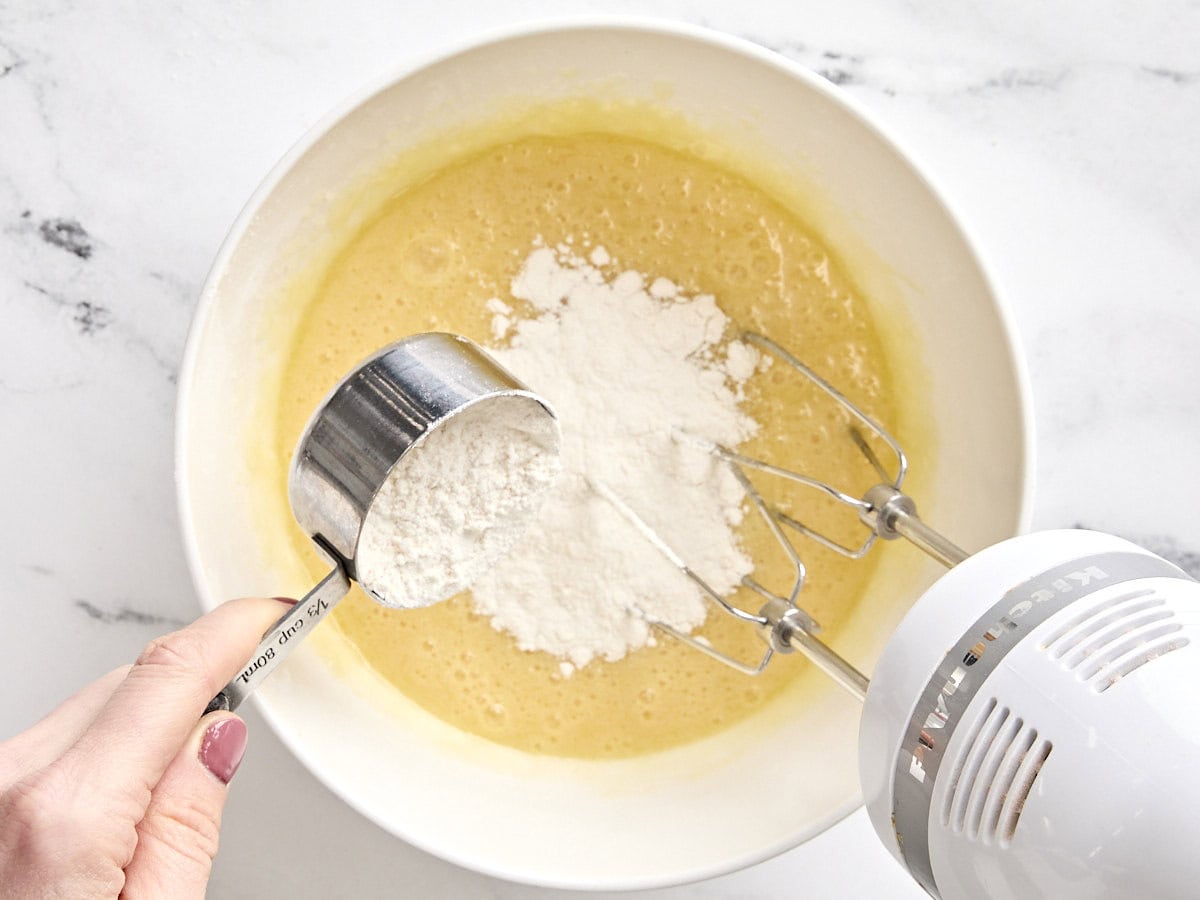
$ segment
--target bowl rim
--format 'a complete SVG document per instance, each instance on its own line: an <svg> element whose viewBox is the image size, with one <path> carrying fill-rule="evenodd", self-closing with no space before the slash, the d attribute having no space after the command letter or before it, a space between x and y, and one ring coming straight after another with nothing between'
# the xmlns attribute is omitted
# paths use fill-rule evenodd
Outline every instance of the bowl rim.
<svg viewBox="0 0 1200 900"><path fill-rule="evenodd" d="M864 104L803 65L744 37L666 17L590 14L529 19L475 32L470 36L409 57L366 82L330 108L295 141L265 175L235 217L210 266L193 313L180 366L175 411L174 464L177 507L186 560L201 609L207 610L198 537L194 528L188 485L189 462L187 452L193 382L202 338L212 317L219 283L230 260L258 212L293 166L351 112L397 83L435 65L486 46L556 32L626 31L683 39L746 57L788 75L843 108L909 169L960 236L994 302L1000 329L999 339L1012 372L1021 427L1017 534L1028 532L1033 515L1035 452L1032 389L1013 314L998 285L992 268L961 216L903 141L877 121ZM600 890L634 890L683 885L741 870L776 856L827 831L862 805L861 791L818 820L798 841L794 834L737 857L659 876L579 879L550 878L480 862L450 847L441 847L409 833L401 834L339 788L263 698L254 694L255 707L289 751L333 794L373 823L419 849L468 869L509 881L553 888Z"/></svg>

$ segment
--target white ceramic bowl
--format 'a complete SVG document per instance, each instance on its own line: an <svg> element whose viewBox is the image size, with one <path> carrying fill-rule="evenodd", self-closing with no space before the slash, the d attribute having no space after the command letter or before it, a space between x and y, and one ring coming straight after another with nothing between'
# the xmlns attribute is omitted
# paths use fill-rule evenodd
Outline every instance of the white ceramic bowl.
<svg viewBox="0 0 1200 900"><path fill-rule="evenodd" d="M971 245L930 183L856 105L817 76L755 45L711 32L662 23L589 22L526 27L442 57L371 87L331 114L286 155L250 200L217 257L197 311L181 375L177 439L179 500L190 565L206 609L233 595L303 590L305 574L276 539L291 523L261 521L246 502L253 467L246 461L261 427L250 386L274 377L286 348L277 338L298 311L279 308L280 285L328 247L326 221L342 195L398 155L441 132L494 116L498 106L576 96L647 98L767 158L807 208L809 222L844 261L879 315L899 324L889 335L892 355L910 354L923 365L904 373L909 398L907 431L923 435L911 484L927 518L965 547L978 549L1025 526L1031 439L1026 385L1007 317ZM678 883L734 870L788 849L827 828L859 804L856 763L857 705L831 685L807 702L787 700L716 737L671 751L624 761L596 762L530 756L456 732L349 664L334 672L317 647L306 644L257 696L260 708L284 741L332 790L387 830L446 859L509 879L567 887L628 888ZM910 548L887 546L874 587L838 641L868 670L896 621L937 570Z"/></svg>

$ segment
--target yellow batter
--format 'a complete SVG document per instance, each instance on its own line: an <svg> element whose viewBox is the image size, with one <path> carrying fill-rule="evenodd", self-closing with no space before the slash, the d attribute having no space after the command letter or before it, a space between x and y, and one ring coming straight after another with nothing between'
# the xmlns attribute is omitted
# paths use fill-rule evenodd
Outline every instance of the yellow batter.
<svg viewBox="0 0 1200 900"><path fill-rule="evenodd" d="M711 293L738 326L774 336L885 422L894 419L880 340L850 282L796 216L743 178L708 162L655 144L606 133L526 137L458 161L395 196L347 245L329 269L307 312L287 362L278 409L276 489L285 491L286 465L303 426L328 389L363 357L397 338L431 329L458 332L486 345L491 340L488 298L509 298L509 283L539 237L551 245L571 238L579 247L602 246L624 267L673 280L686 294ZM527 751L583 757L620 757L655 751L708 735L746 717L778 695L806 664L796 657L779 658L757 679L740 675L667 638L616 663L596 662L564 679L556 657L523 651L474 612L468 595L425 610L395 611L377 606L355 589L334 614L336 623L369 664L410 698L457 728ZM830 404L820 403L785 366L776 365L751 380L745 407L764 427L743 451L862 490L872 482L870 470L851 453L818 452L846 427ZM870 576L870 562L848 562L810 543L801 544L810 575L802 605L832 633ZM786 593L792 571L771 538L751 514L742 535L762 581ZM832 527L848 540L862 537L856 526L801 491L763 480L773 498L796 498L791 511L813 525ZM713 643L747 660L758 659L764 644L748 627L713 613L702 631ZM295 536L298 550L311 558L314 578L325 570L302 536ZM746 607L758 608L752 596L739 596Z"/></svg>

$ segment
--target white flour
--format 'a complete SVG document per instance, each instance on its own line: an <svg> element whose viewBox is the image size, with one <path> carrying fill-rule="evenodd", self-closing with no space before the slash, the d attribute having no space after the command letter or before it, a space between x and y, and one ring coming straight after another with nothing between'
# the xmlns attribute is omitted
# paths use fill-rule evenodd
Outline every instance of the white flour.
<svg viewBox="0 0 1200 900"><path fill-rule="evenodd" d="M729 321L710 296L683 297L672 282L617 269L605 250L596 247L586 260L562 245L533 250L510 288L520 311L499 299L488 302L495 338L509 342L489 352L532 390L547 398L558 413L563 435L563 473L532 525L510 555L473 585L474 604L497 628L511 633L523 649L547 651L562 658L564 675L598 657L614 661L651 640L647 617L687 631L702 623L708 607L696 587L653 548L620 513L588 486L590 480L604 484L621 496L718 591L730 591L753 566L738 544L733 528L742 520L742 490L733 475L703 450L676 439L680 430L732 447L753 434L758 425L738 408L742 385L760 363L756 350L737 341L721 344Z"/></svg>
<svg viewBox="0 0 1200 900"><path fill-rule="evenodd" d="M560 469L558 432L554 422L530 397L500 396L483 400L459 412L431 432L399 459L373 501L363 523L356 554L358 581L388 606L410 608L428 605L464 590L514 544L533 518L540 503Z"/></svg>

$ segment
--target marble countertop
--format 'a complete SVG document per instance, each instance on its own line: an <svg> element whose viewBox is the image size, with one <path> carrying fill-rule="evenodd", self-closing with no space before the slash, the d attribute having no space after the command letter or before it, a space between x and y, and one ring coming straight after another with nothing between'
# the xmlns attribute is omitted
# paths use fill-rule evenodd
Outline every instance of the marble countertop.
<svg viewBox="0 0 1200 900"><path fill-rule="evenodd" d="M179 537L172 472L172 428L177 372L190 318L209 263L238 209L279 155L335 102L377 74L493 26L559 14L608 12L662 15L743 35L819 71L867 106L931 171L977 240L1013 310L1031 370L1038 426L1035 527L1083 525L1131 537L1199 575L1200 412L1200 7L1193 0L920 4L862 0L728 4L713 0L630 2L340 2L89 4L46 0L0 5L0 470L5 473L0 510L5 627L0 636L0 737L25 727L82 683L133 657L149 638L193 618L198 610ZM251 747L233 790L211 892L216 897L440 896L514 898L558 895L466 872L395 840L346 807L305 771L251 709ZM653 897L924 896L880 848L861 810L819 838L751 870L690 887L650 892Z"/></svg>

